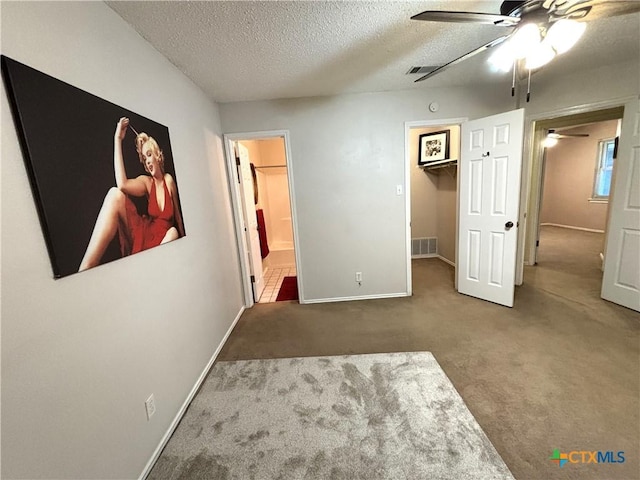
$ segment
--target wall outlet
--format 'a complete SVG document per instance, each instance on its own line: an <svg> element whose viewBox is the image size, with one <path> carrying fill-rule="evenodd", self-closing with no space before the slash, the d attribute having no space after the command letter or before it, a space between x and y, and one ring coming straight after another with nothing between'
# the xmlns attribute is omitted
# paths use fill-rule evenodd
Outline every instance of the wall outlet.
<svg viewBox="0 0 640 480"><path fill-rule="evenodd" d="M362 282L362 272L356 272L355 275L355 281L358 282Z"/></svg>
<svg viewBox="0 0 640 480"><path fill-rule="evenodd" d="M155 413L156 409L154 396L152 393L149 398L145 401L146 415L147 413L147 420L150 420L151 418Z"/></svg>

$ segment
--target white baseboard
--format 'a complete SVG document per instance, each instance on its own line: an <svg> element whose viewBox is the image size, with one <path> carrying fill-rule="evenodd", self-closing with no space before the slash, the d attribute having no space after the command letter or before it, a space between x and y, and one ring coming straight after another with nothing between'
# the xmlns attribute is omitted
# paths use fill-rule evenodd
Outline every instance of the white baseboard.
<svg viewBox="0 0 640 480"><path fill-rule="evenodd" d="M353 297L337 297L331 298L313 299L301 301L299 302L302 304L327 303L349 301L364 300L377 299L390 298L405 297L409 296L407 292L399 292L401 293L396 293L376 295L352 296Z"/></svg>
<svg viewBox="0 0 640 480"><path fill-rule="evenodd" d="M591 232L596 233L605 233L605 231L604 230L592 229L574 226L565 225L552 223L542 223L539 225L544 226L551 226L569 229L576 230Z"/></svg>
<svg viewBox="0 0 640 480"><path fill-rule="evenodd" d="M440 256L437 254L422 254L420 255L412 255L411 258L412 259L433 258L436 258Z"/></svg>
<svg viewBox="0 0 640 480"><path fill-rule="evenodd" d="M440 255L437 256L437 257L444 262L454 267L455 269L455 263L451 261Z"/></svg>
<svg viewBox="0 0 640 480"><path fill-rule="evenodd" d="M151 457L145 466L138 480L144 480L148 476L165 446L171 437L191 402L195 396L220 352L241 316L245 309L243 305L214 353L207 364L178 412L174 418L171 424Z"/></svg>
<svg viewBox="0 0 640 480"><path fill-rule="evenodd" d="M414 259L433 258L437 258L454 267L455 267L455 263L438 254L425 254L423 255L412 255L411 257L412 261Z"/></svg>

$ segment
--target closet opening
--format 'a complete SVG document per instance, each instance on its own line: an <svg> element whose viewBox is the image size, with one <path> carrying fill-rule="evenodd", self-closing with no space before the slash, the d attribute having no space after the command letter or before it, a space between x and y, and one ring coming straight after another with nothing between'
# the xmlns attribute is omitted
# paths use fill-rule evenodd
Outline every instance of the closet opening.
<svg viewBox="0 0 640 480"><path fill-rule="evenodd" d="M437 277L439 283L445 282L447 288L455 288L455 270L457 250L458 174L457 166L460 156L460 130L463 119L434 122L410 122L405 125L410 211L410 245L411 269L408 280L413 295L427 288L433 288L432 281Z"/></svg>

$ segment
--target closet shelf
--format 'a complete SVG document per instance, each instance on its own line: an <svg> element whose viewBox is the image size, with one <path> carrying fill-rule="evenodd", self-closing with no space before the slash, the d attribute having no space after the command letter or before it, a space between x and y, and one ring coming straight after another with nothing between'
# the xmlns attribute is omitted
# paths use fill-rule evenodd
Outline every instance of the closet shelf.
<svg viewBox="0 0 640 480"><path fill-rule="evenodd" d="M457 159L450 160L443 160L436 163L433 163L426 165L421 166L422 169L433 173L440 173L435 170L437 170L452 166L457 166Z"/></svg>

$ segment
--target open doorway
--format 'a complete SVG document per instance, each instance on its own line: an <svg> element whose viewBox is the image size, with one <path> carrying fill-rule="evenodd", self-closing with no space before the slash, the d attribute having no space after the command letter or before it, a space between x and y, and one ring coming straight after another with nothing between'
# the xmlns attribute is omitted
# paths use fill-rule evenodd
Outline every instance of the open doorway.
<svg viewBox="0 0 640 480"><path fill-rule="evenodd" d="M264 133L225 135L226 146L234 158L229 162L234 172L232 189L238 234L241 247L241 264L244 280L246 305L288 300L299 300L298 289L298 276L294 235L294 217L290 181L287 133L265 132Z"/></svg>
<svg viewBox="0 0 640 480"><path fill-rule="evenodd" d="M597 112L590 112L536 122L535 142L540 142L540 173L539 196L536 204L534 229L535 243L532 247L530 265L536 265L525 269L525 283L538 284L547 291L584 303L600 299L603 279L605 245L609 213L609 199L617 146L621 128L623 108L616 108Z"/></svg>
<svg viewBox="0 0 640 480"><path fill-rule="evenodd" d="M297 277L290 199L284 138L277 138L242 140L237 142L248 149L254 189L254 200L257 217L262 269L265 287L258 298L254 298L255 302L264 303L275 302L280 294L280 300L298 300L296 292L286 295L284 290L281 294L286 277ZM286 285L293 282L286 279L285 289L291 289Z"/></svg>
<svg viewBox="0 0 640 480"><path fill-rule="evenodd" d="M411 274L409 280L413 292L427 287L425 280L429 277L427 269L449 269L450 286L455 288L455 273L457 242L457 219L458 183L457 168L460 152L460 130L463 119L452 119L435 122L411 122L406 124L406 144L410 210L410 250L412 270L420 269L421 273ZM430 158L428 146L435 143L439 150Z"/></svg>

